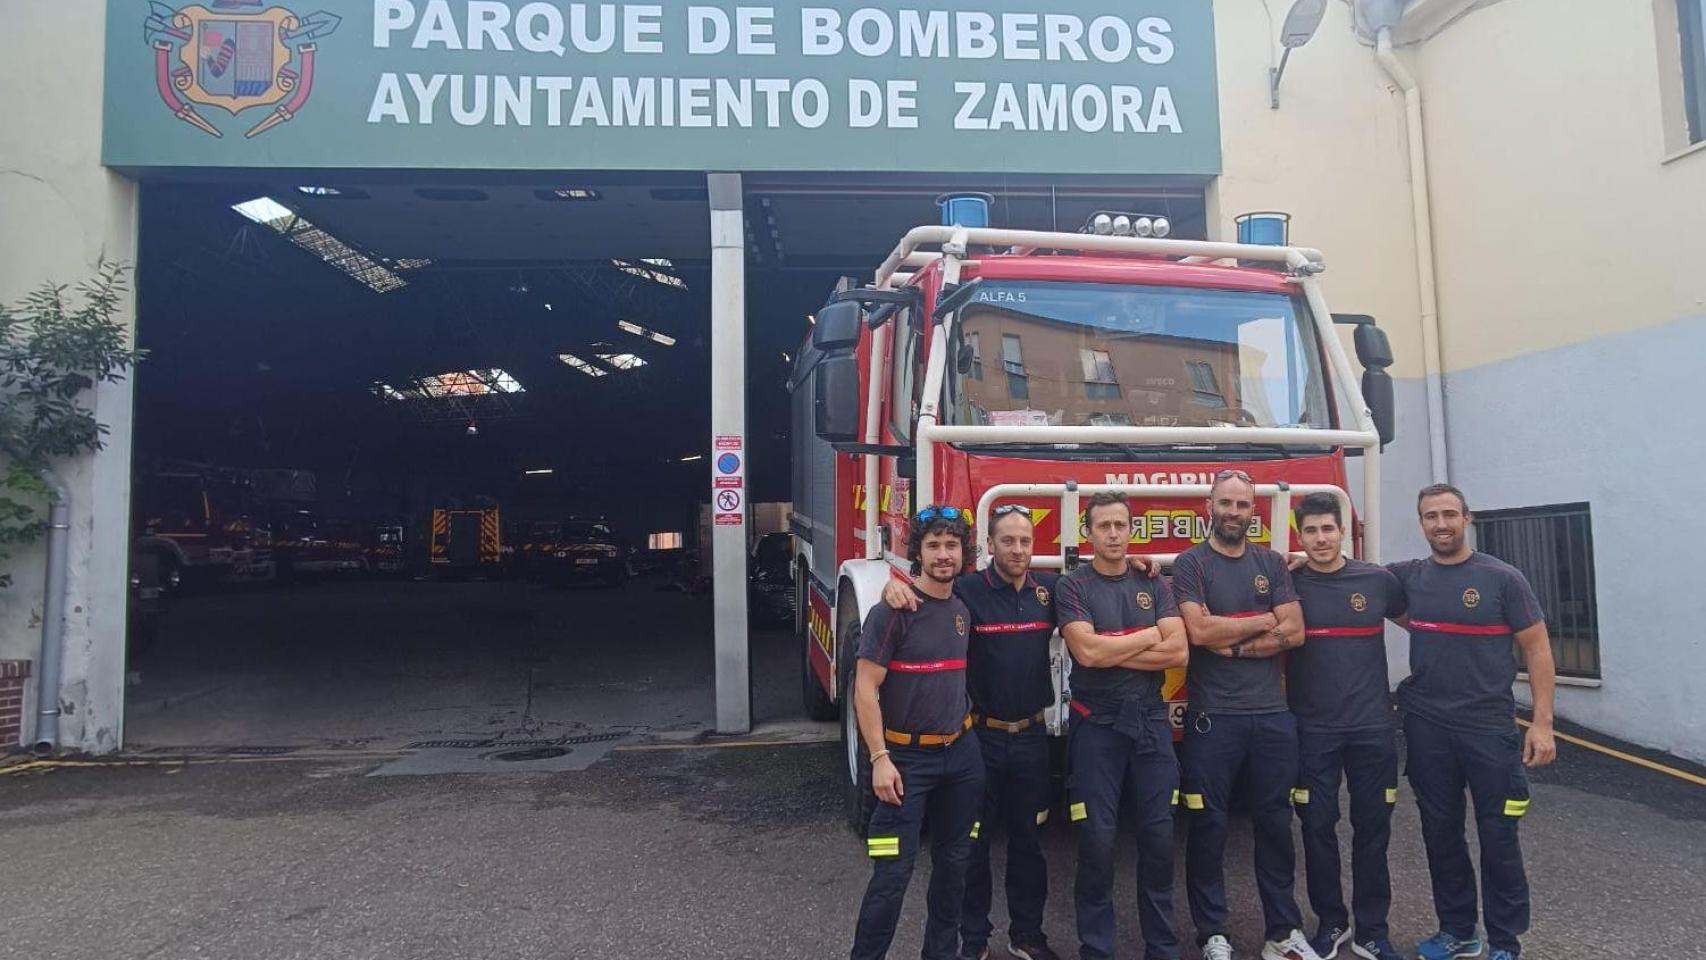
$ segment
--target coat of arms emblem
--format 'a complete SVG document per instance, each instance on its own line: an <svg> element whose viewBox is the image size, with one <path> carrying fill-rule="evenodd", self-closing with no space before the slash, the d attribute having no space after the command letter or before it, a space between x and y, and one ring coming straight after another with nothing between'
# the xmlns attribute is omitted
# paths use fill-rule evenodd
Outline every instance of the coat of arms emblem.
<svg viewBox="0 0 1706 960"><path fill-rule="evenodd" d="M175 9L157 0L150 0L144 38L154 51L155 83L158 95L175 117L218 139L224 133L197 110L197 105L222 109L234 116L254 108L272 108L244 133L250 139L294 118L307 103L314 87L318 41L334 32L343 18L323 10L303 17L283 6L262 7L265 0L210 0L208 5L194 4Z"/></svg>

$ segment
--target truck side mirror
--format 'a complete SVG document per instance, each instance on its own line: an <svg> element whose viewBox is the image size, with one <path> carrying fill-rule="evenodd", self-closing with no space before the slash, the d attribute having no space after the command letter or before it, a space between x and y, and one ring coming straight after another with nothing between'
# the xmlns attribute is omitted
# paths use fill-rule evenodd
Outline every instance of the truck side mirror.
<svg viewBox="0 0 1706 960"><path fill-rule="evenodd" d="M1390 366L1394 361L1388 337L1379 327L1371 323L1357 325L1353 334L1355 351L1359 360L1365 367L1384 368Z"/></svg>
<svg viewBox="0 0 1706 960"><path fill-rule="evenodd" d="M1383 367L1369 366L1364 369L1361 383L1363 396L1368 406L1383 448L1393 440L1395 435L1395 404L1393 383L1390 376Z"/></svg>
<svg viewBox="0 0 1706 960"><path fill-rule="evenodd" d="M848 443L857 441L860 435L859 372L856 357L852 350L844 348L824 357L818 364L814 374L814 398L815 430L818 437L828 443ZM818 329L822 330L824 322L820 313Z"/></svg>
<svg viewBox="0 0 1706 960"><path fill-rule="evenodd" d="M818 311L812 333L813 346L825 353L851 349L857 345L863 317L863 312L860 304L851 300L842 300L827 304Z"/></svg>

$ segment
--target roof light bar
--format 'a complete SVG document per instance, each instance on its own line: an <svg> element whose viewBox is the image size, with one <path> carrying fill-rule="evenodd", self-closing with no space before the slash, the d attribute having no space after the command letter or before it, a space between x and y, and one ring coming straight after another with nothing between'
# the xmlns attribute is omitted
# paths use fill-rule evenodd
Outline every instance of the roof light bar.
<svg viewBox="0 0 1706 960"><path fill-rule="evenodd" d="M665 334L654 331L626 320L617 320L617 326L621 329L632 334L646 338L665 346L672 346L676 344L676 338Z"/></svg>

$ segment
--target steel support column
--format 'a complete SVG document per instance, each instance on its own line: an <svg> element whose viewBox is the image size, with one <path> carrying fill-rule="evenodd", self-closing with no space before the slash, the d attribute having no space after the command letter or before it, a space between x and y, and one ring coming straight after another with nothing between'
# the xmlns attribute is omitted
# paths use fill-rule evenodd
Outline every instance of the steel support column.
<svg viewBox="0 0 1706 960"><path fill-rule="evenodd" d="M712 471L718 472L718 438L740 437L739 486L718 488L712 497L732 488L738 493L740 524L713 523L711 528L714 595L716 726L719 733L745 733L751 729L751 709L747 587L747 490L743 483L746 474L745 341L745 241L742 177L734 173L708 174L711 239L711 391Z"/></svg>

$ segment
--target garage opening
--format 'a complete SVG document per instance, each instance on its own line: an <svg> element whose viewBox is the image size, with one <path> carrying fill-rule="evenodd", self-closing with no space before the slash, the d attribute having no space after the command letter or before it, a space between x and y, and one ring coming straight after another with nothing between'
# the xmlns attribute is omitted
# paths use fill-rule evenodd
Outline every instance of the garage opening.
<svg viewBox="0 0 1706 960"><path fill-rule="evenodd" d="M712 726L715 710L711 588L711 261L708 198L704 174L448 175L246 173L245 179L153 180L144 183L138 287L139 342L149 355L136 374L132 605L125 741L132 746L369 745L565 738L606 731L689 732ZM757 725L804 723L790 556L787 376L812 314L843 276L864 280L907 228L936 220L935 196L949 189L988 189L1003 226L1074 229L1094 209L1147 204L1168 215L1183 236L1204 230L1200 187L1162 183L1015 181L964 184L937 177L769 176L745 182L747 551L752 717Z"/></svg>

